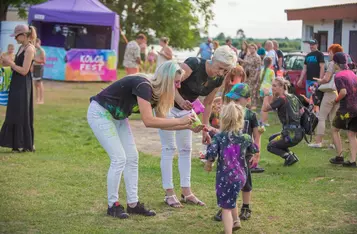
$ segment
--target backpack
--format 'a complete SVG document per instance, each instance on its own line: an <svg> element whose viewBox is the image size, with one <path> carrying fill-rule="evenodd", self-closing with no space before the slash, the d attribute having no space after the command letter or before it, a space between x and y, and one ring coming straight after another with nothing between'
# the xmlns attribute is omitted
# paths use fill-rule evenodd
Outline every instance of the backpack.
<svg viewBox="0 0 357 234"><path fill-rule="evenodd" d="M286 109L287 113L287 122L288 124L289 116L297 122L300 122L300 125L303 130L304 134L304 138L307 143L311 143L313 133L318 123L318 119L316 115L313 111L314 107L314 105L310 105L307 107L304 106L298 98L294 95L289 94L287 95L286 96L289 103L289 104ZM310 142L307 138L306 135L310 135Z"/></svg>
<svg viewBox="0 0 357 234"><path fill-rule="evenodd" d="M310 143L311 142L313 133L318 123L318 119L317 115L313 112L314 106L313 104L312 104L307 107L303 107L303 113L301 117L301 122L300 122L305 134L310 135L310 142L307 140L306 136L304 137L306 142L309 143Z"/></svg>

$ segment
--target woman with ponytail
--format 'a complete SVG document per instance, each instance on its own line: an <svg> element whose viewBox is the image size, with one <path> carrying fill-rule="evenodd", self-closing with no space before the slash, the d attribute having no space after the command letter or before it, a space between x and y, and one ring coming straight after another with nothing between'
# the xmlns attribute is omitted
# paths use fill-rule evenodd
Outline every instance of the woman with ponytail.
<svg viewBox="0 0 357 234"><path fill-rule="evenodd" d="M264 63L264 68L261 70L259 82L260 91L260 95L263 99L263 106L271 102L272 98L272 83L275 78L275 73L273 69L271 69L272 65L272 58L270 57L265 57L263 61ZM261 113L261 121L264 125L265 126L269 126L268 121L268 113L263 111Z"/></svg>
<svg viewBox="0 0 357 234"><path fill-rule="evenodd" d="M17 25L12 35L20 46L14 61L10 58L5 56L1 58L5 66L10 66L12 70L12 80L11 80L6 117L0 132L0 146L5 147L12 148L13 152L32 152L35 150L34 145L33 113L33 93L32 78L30 70L34 58L35 50L34 43L37 36L35 28L33 26L21 25Z"/></svg>
<svg viewBox="0 0 357 234"><path fill-rule="evenodd" d="M302 113L302 104L296 96L292 94L288 94L287 90L290 83L283 78L278 77L273 81L272 86L272 92L274 97L272 103L265 103L262 108L262 111L266 112L273 111L277 111L279 119L283 126L283 130L279 133L272 135L269 139L267 150L272 153L279 156L285 160L284 166L290 166L299 161L298 157L288 148L295 146L300 143L304 136L304 132L300 125Z"/></svg>

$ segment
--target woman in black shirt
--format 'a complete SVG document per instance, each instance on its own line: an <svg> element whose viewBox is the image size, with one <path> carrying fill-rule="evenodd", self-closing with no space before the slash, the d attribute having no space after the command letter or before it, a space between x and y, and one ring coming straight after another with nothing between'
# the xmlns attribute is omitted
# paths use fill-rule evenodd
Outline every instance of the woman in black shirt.
<svg viewBox="0 0 357 234"><path fill-rule="evenodd" d="M267 104L261 109L266 112L276 110L280 121L283 125L283 129L280 133L272 135L269 139L269 142L267 148L268 151L281 157L285 160L284 166L290 166L299 161L298 157L294 153L289 150L289 148L297 145L302 140L304 135L303 130L300 125L300 122L302 114L302 106L300 102L296 96L288 93L287 92L289 82L284 79L278 77L273 81L272 86L272 91L274 96L274 100L271 104Z"/></svg>
<svg viewBox="0 0 357 234"><path fill-rule="evenodd" d="M146 127L169 129L191 129L191 125L193 117L190 114L177 119L166 119L165 116L174 103L174 97L175 89L180 87L181 80L184 72L176 62L168 61L161 65L151 80L146 77L142 73L124 77L110 85L94 97L92 97L87 116L88 122L98 140L109 156L111 161L107 179L108 195L108 207L107 214L119 218L128 218L130 213L148 216L154 216L156 212L146 209L143 204L138 201L138 153L129 124L128 118L132 112L140 110L141 117ZM119 184L123 172L127 196L127 214L122 207L118 200ZM193 131L200 131L203 126L199 126ZM153 109L156 113L153 117Z"/></svg>
<svg viewBox="0 0 357 234"><path fill-rule="evenodd" d="M175 101L175 106L170 110L168 118L178 118L192 112L192 102L196 100L200 95L205 97L203 102L205 109L202 118L202 123L208 126L213 101L219 88L223 82L227 73L236 65L237 58L233 50L228 46L221 46L214 53L212 60L206 60L194 57L188 58L181 66L185 72L185 74L182 80L181 88L176 90ZM163 187L166 191L165 202L170 206L178 208L182 206L175 194L173 189L172 168L172 164L177 144L179 159L180 184L182 191L181 197L184 202L188 202L203 206L205 204L196 197L191 191L190 179L191 169L192 135L192 131L187 130L171 131L159 130L162 146L161 168ZM209 144L211 140L209 134L203 130L202 140L204 144Z"/></svg>

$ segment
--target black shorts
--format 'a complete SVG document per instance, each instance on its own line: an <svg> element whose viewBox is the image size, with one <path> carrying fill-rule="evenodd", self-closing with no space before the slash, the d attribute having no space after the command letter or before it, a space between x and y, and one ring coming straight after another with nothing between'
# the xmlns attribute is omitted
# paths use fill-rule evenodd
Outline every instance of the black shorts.
<svg viewBox="0 0 357 234"><path fill-rule="evenodd" d="M38 81L42 79L44 71L44 66L42 65L34 65L33 68L32 79L36 81Z"/></svg>
<svg viewBox="0 0 357 234"><path fill-rule="evenodd" d="M338 129L349 130L347 131L357 132L357 117L349 118L341 118L340 114L337 113L333 121L333 126Z"/></svg>
<svg viewBox="0 0 357 234"><path fill-rule="evenodd" d="M250 166L249 160L254 156L252 155L248 155L245 157L246 161L246 165L247 165L246 169L247 179L245 184L243 188L242 189L243 192L248 192L252 191L252 180Z"/></svg>

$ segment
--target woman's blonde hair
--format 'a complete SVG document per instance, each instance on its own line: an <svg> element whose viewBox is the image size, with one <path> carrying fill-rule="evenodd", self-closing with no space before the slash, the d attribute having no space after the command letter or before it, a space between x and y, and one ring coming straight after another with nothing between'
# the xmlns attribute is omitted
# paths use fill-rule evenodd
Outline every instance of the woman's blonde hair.
<svg viewBox="0 0 357 234"><path fill-rule="evenodd" d="M165 37L161 37L160 40L161 41L165 43L166 44L170 43L169 42L169 38Z"/></svg>
<svg viewBox="0 0 357 234"><path fill-rule="evenodd" d="M37 43L36 42L37 37L37 33L35 27L33 26L29 26L29 30L27 34L27 38L28 37L30 42L33 44Z"/></svg>
<svg viewBox="0 0 357 234"><path fill-rule="evenodd" d="M213 58L212 57L213 62L217 61L222 63L230 67L230 69L231 69L236 66L237 61L237 57L235 53L229 46L225 45L218 47L214 53Z"/></svg>
<svg viewBox="0 0 357 234"><path fill-rule="evenodd" d="M276 77L273 82L275 81L276 82L280 85L279 86L283 87L285 91L288 91L289 85L290 87L290 82L284 78L280 77Z"/></svg>
<svg viewBox="0 0 357 234"><path fill-rule="evenodd" d="M155 111L165 116L174 105L175 89L176 89L175 84L175 77L178 75L183 75L184 71L181 68L177 62L170 61L166 61L166 62L159 66L153 77L150 81L153 88L153 102L156 104Z"/></svg>
<svg viewBox="0 0 357 234"><path fill-rule="evenodd" d="M243 128L244 124L244 113L243 109L240 105L233 103L235 102L231 102L226 105L223 108L220 115L220 122L221 126L220 128L221 132L231 132L235 134L239 134L237 133Z"/></svg>

